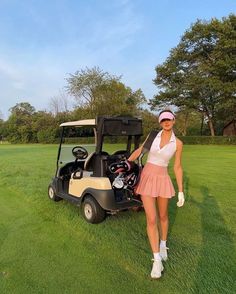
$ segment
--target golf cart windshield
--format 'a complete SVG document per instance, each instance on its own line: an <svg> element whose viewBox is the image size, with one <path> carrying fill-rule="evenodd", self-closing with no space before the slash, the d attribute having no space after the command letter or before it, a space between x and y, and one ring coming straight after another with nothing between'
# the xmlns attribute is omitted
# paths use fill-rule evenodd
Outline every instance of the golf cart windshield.
<svg viewBox="0 0 236 294"><path fill-rule="evenodd" d="M63 127L63 135L60 153L59 158L59 164L62 165L75 160L75 158L72 152L73 148L76 146L80 146L84 148L85 148L89 155L95 151L96 146L94 128L89 126L77 127L73 126Z"/></svg>

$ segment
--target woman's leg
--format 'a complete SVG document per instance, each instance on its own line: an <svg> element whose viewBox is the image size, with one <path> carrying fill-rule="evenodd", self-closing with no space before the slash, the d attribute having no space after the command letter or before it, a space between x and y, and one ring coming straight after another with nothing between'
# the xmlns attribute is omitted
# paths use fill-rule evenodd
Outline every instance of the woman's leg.
<svg viewBox="0 0 236 294"><path fill-rule="evenodd" d="M169 221L168 220L168 206L169 198L159 197L157 198L158 206L159 217L161 229L161 240L165 241L167 240L168 230Z"/></svg>
<svg viewBox="0 0 236 294"><path fill-rule="evenodd" d="M143 196L142 194L141 198L145 212L146 215L147 231L148 236L149 240L152 250L152 252L159 252L159 236L157 224L157 214L156 203L156 199L155 197L147 196Z"/></svg>

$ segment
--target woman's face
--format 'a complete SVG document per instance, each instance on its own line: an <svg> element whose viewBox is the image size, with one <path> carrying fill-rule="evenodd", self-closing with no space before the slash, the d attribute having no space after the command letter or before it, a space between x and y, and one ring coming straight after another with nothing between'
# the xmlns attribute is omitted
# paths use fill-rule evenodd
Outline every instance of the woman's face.
<svg viewBox="0 0 236 294"><path fill-rule="evenodd" d="M168 131L172 129L175 123L175 120L165 119L163 119L160 123L160 124L162 128L163 129Z"/></svg>

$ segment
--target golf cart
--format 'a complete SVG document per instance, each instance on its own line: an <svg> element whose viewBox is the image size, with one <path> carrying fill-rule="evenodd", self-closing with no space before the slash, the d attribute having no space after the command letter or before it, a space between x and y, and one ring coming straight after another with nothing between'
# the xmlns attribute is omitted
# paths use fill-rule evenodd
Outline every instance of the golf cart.
<svg viewBox="0 0 236 294"><path fill-rule="evenodd" d="M134 150L139 147L140 141L142 134L142 120L138 118L122 116L113 117L99 116L95 119L82 120L62 123L60 126L62 129L61 134L61 138L58 151L56 172L54 177L48 188L48 195L51 200L58 201L65 199L81 207L82 214L86 221L92 223L101 223L105 218L107 213L114 214L120 211L135 207L141 207L142 203L138 197L134 192L135 182L138 179L140 171L140 165L135 163L130 172L114 172L114 167L121 162L126 160L132 152L131 147L133 143ZM115 140L120 137L125 143L125 148L118 150L111 154L104 150L106 140ZM92 132L94 144L84 144L84 139L88 139ZM83 139L80 144L79 139Z"/></svg>

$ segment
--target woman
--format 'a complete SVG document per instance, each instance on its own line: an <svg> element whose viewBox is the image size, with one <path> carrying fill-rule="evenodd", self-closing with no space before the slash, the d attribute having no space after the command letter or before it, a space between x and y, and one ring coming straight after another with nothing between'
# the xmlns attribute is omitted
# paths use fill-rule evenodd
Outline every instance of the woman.
<svg viewBox="0 0 236 294"><path fill-rule="evenodd" d="M135 190L136 193L141 195L141 200L142 200L146 216L147 228L147 233L153 254L153 264L151 274L151 278L160 278L163 267L162 260L167 261L167 251L168 247L166 246L168 230L168 205L169 199L175 195L175 191L167 170L167 167L170 159L175 155L174 170L179 192L177 206L180 207L184 205L183 180L183 175L181 161L182 148L183 144L175 135L173 131L173 127L175 123L175 118L173 113L169 110L164 110L159 115L158 119L162 129L156 136L152 143L148 154L147 161L142 171L140 180ZM144 142L141 147L134 151L128 159L129 161L133 161L139 157L143 150ZM161 231L159 234L157 223L157 212L159 216ZM156 206L156 202L158 207L158 212Z"/></svg>

